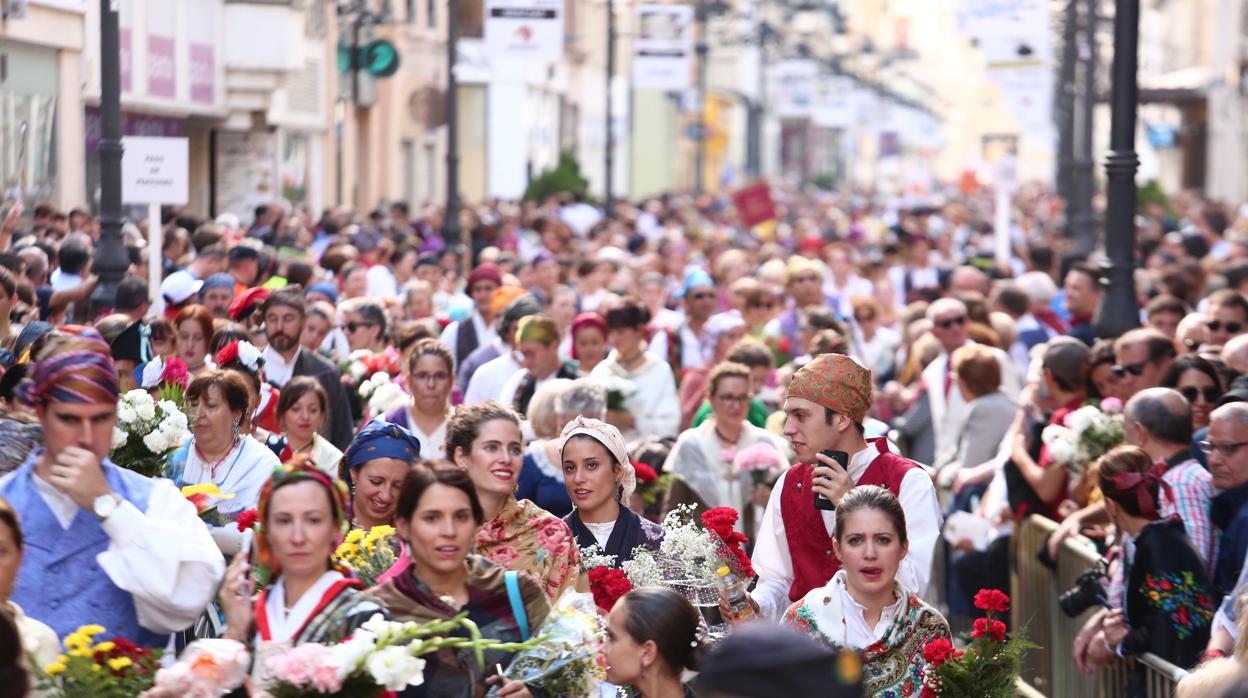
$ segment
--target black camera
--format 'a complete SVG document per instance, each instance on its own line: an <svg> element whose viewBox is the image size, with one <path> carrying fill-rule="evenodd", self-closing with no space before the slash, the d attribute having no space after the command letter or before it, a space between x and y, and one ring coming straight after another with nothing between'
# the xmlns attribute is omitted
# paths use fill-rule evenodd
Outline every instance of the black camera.
<svg viewBox="0 0 1248 698"><path fill-rule="evenodd" d="M1101 560L1092 568L1085 571L1078 576L1073 587L1060 595L1058 601L1060 609L1071 619L1079 616L1092 607L1099 606L1110 608L1105 590L1104 583L1107 577L1105 563Z"/></svg>

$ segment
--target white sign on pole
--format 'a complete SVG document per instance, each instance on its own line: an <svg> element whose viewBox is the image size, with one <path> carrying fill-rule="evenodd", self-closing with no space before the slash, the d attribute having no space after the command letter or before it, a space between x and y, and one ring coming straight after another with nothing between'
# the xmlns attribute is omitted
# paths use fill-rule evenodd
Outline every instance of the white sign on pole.
<svg viewBox="0 0 1248 698"><path fill-rule="evenodd" d="M144 137L125 137L123 141L122 178L122 198L125 203L148 205L148 272L149 294L154 314L163 312L163 299L160 294L163 269L163 239L161 223L161 204L183 204L188 201L189 179L188 142L186 138Z"/></svg>
<svg viewBox="0 0 1248 698"><path fill-rule="evenodd" d="M139 204L185 204L188 200L189 178L188 142L186 138L140 137L125 137L123 141L124 151L122 163L122 195L124 203Z"/></svg>
<svg viewBox="0 0 1248 698"><path fill-rule="evenodd" d="M780 118L809 118L812 114L815 95L815 86L818 69L817 64L811 60L798 59L783 61L777 66L775 76L776 94L775 111Z"/></svg>
<svg viewBox="0 0 1248 698"><path fill-rule="evenodd" d="M692 61L693 27L693 7L686 5L666 5L645 4L637 6L637 31L633 64L633 84L636 89L681 90L689 87Z"/></svg>
<svg viewBox="0 0 1248 698"><path fill-rule="evenodd" d="M816 81L812 120L816 126L833 129L844 129L849 127L854 119L856 107L851 97L855 84L852 78L844 76L820 76Z"/></svg>
<svg viewBox="0 0 1248 698"><path fill-rule="evenodd" d="M504 64L509 61L554 62L563 56L563 4L561 0L486 0L485 9L484 43L487 53L492 61Z"/></svg>

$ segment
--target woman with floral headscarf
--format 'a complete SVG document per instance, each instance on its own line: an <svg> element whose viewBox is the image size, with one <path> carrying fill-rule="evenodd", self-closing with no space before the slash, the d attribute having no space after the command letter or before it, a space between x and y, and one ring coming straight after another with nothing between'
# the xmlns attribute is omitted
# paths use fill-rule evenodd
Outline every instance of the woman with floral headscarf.
<svg viewBox="0 0 1248 698"><path fill-rule="evenodd" d="M642 518L625 506L636 487L636 475L623 438L617 428L600 420L578 416L566 424L561 435L561 465L567 490L576 508L563 519L575 536L579 547L584 548L596 545L604 554L614 556L616 567L632 558L634 549L641 546L657 549L663 538L664 530L657 524Z"/></svg>
<svg viewBox="0 0 1248 698"><path fill-rule="evenodd" d="M237 555L227 571L219 599L226 618L226 638L252 644L256 677L263 683L265 658L302 643L338 644L375 614L387 614L384 608L371 597L362 593L360 581L347 576L332 558L347 528L345 486L303 459L276 469L263 488L258 503L255 548L258 563L271 575L273 582L257 594L250 556Z"/></svg>

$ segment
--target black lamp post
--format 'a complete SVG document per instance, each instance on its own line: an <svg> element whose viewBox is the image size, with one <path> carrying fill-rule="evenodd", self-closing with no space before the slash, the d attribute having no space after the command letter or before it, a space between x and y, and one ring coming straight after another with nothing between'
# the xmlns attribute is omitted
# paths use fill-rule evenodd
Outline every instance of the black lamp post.
<svg viewBox="0 0 1248 698"><path fill-rule="evenodd" d="M457 56L458 12L458 3L454 0L448 0L447 27L447 86L445 112L447 123L447 148L446 165L447 187L443 229L443 239L448 246L458 245L461 237L459 218L458 166L459 162L457 114L457 81L455 70Z"/></svg>
<svg viewBox="0 0 1248 698"><path fill-rule="evenodd" d="M615 69L615 28L614 5L613 0L606 0L606 23L607 43L606 48L605 121L605 188L604 195L605 213L608 218L613 218L613 170L615 141L613 129L613 101L612 86Z"/></svg>
<svg viewBox="0 0 1248 698"><path fill-rule="evenodd" d="M1112 110L1110 151L1105 166L1107 177L1106 249L1108 261L1103 270L1103 282L1107 285L1095 322L1097 337L1112 338L1138 326L1139 310L1134 284L1134 256L1136 193L1135 176L1138 165L1138 158L1134 148L1138 94L1137 75L1137 55L1139 12L1139 0L1116 0L1114 23L1114 50L1112 66Z"/></svg>
<svg viewBox="0 0 1248 698"><path fill-rule="evenodd" d="M696 133L695 182L695 192L701 195L705 190L704 172L705 168L706 129L707 85L707 59L709 52L709 44L707 34L707 24L710 11L707 0L698 0L695 10L695 18L699 33L695 48L695 52L698 58L697 77L698 108Z"/></svg>
<svg viewBox="0 0 1248 698"><path fill-rule="evenodd" d="M100 198L100 236L96 250L93 271L100 279L91 297L92 314L114 306L117 286L127 271L130 262L121 231L124 222L121 185L123 145L121 131L119 40L118 11L111 0L100 0L101 62L101 138L99 147L101 191Z"/></svg>

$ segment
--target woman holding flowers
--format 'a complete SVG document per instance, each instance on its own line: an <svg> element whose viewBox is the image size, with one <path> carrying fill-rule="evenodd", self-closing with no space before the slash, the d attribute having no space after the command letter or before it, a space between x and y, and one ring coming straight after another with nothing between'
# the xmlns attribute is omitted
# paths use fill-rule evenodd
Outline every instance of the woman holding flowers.
<svg viewBox="0 0 1248 698"><path fill-rule="evenodd" d="M411 566L371 591L398 621L424 622L445 620L465 611L484 637L511 643L524 640L545 621L550 604L538 581L528 574L509 571L472 552L477 529L483 523L485 514L471 480L462 470L434 470L418 466L407 473L399 499L395 524L411 555ZM425 683L417 689L408 689L403 696L464 696L482 698L490 686L498 682L493 666L509 664L513 654L496 650L486 651L484 665L478 663L470 651L445 648L426 658ZM503 698L524 698L532 695L524 684L515 680L502 683L498 695Z"/></svg>
<svg viewBox="0 0 1248 698"><path fill-rule="evenodd" d="M649 310L632 300L627 300L605 313L609 341L614 350L589 373L594 380L627 383L630 387L623 399L622 409L609 409L608 421L618 427L628 441L636 441L647 435L671 436L679 432L680 414L678 397L671 367L662 359L647 353L645 327L650 322Z"/></svg>
<svg viewBox="0 0 1248 698"><path fill-rule="evenodd" d="M308 376L298 376L291 379L281 390L276 402L276 418L281 433L272 435L266 444L284 463L299 455L308 455L311 461L323 471L335 476L343 454L319 433L329 411L329 401L328 394L316 379Z"/></svg>
<svg viewBox="0 0 1248 698"><path fill-rule="evenodd" d="M350 492L348 515L352 527L366 530L392 524L401 488L410 466L421 458L421 444L413 434L402 427L374 419L365 425L352 441L342 460L342 475Z"/></svg>
<svg viewBox="0 0 1248 698"><path fill-rule="evenodd" d="M192 381L185 394L191 421L192 438L170 456L165 475L179 487L203 484L215 485L224 496L217 504L217 512L226 520L220 525L209 525L210 530L221 551L228 555L241 551L244 535L234 523L245 510L256 508L261 489L280 463L274 453L243 431L250 414L250 395L243 377L235 371L210 370Z"/></svg>
<svg viewBox="0 0 1248 698"><path fill-rule="evenodd" d="M614 567L632 559L635 547L642 546L657 550L663 538L663 529L657 524L642 518L626 507L636 486L635 470L630 461L623 437L616 427L601 421L578 416L566 424L561 435L561 456L564 481L576 509L563 519L575 536L580 548L595 546L605 554L614 556Z"/></svg>
<svg viewBox="0 0 1248 698"><path fill-rule="evenodd" d="M824 587L813 589L786 611L783 621L818 638L832 646L860 650L864 658L865 686L869 695L918 695L926 663L924 647L934 641L951 639L950 628L942 616L896 580L898 568L908 549L904 511L895 495L879 486L858 486L846 493L836 510L834 549L843 566Z"/></svg>
<svg viewBox="0 0 1248 698"><path fill-rule="evenodd" d="M259 499L255 546L257 562L274 581L255 596L255 571L248 556L238 555L227 570L219 600L226 618L226 638L252 644L254 656L253 674L264 679L266 658L301 643L338 644L375 614L385 614L385 609L372 598L360 592L360 583L335 567L332 557L347 527L345 485L303 460L277 468L265 482Z"/></svg>
<svg viewBox="0 0 1248 698"><path fill-rule="evenodd" d="M447 431L447 453L459 469L465 471L476 489L484 514L484 523L476 534L476 553L506 568L531 573L537 578L551 602L577 583L579 550L566 523L527 500L517 500L514 496L522 463L523 442L518 415L493 399L459 408L451 418Z"/></svg>

